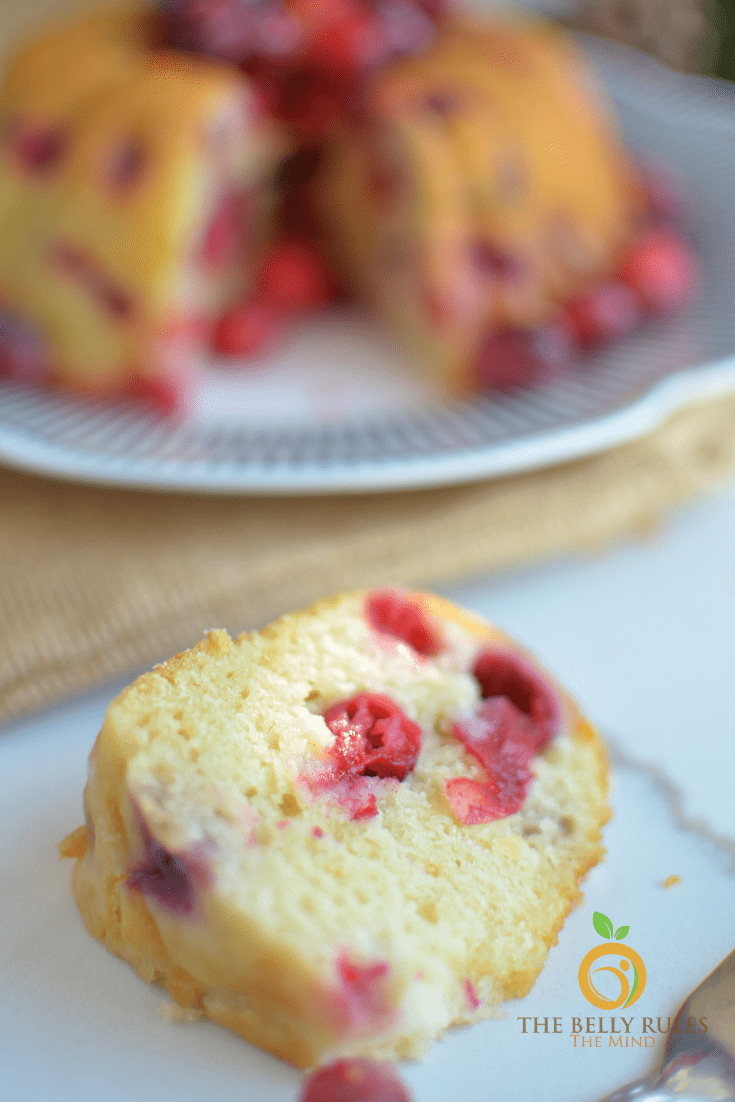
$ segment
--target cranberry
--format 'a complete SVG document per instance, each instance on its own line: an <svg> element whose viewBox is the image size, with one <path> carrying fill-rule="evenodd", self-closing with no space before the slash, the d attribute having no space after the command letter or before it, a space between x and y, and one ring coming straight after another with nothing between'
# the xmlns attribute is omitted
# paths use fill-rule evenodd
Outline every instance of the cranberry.
<svg viewBox="0 0 735 1102"><path fill-rule="evenodd" d="M0 311L0 377L10 378L20 382L38 382L45 373L47 366L47 356L42 339L38 331L8 311Z"/></svg>
<svg viewBox="0 0 735 1102"><path fill-rule="evenodd" d="M442 640L438 630L425 613L419 599L405 595L398 590L385 589L373 592L367 597L365 609L368 621L375 630L392 636L406 643L419 654L426 657L438 655L442 647Z"/></svg>
<svg viewBox="0 0 735 1102"><path fill-rule="evenodd" d="M488 279L514 282L522 278L526 270L523 260L496 243L484 238L479 238L470 245L470 255L475 269L484 277Z"/></svg>
<svg viewBox="0 0 735 1102"><path fill-rule="evenodd" d="M448 781L445 786L446 795L458 820L467 826L488 822L513 814L522 807L533 776L528 767L536 748L533 723L506 698L498 697L484 702L473 717L453 727L453 732L485 768L487 775L487 782L475 781L469 778L458 778Z"/></svg>
<svg viewBox="0 0 735 1102"><path fill-rule="evenodd" d="M401 782L415 766L420 749L421 731L390 698L382 694L362 692L329 708L324 715L325 722L335 736L332 755L341 773L353 776L395 777Z"/></svg>
<svg viewBox="0 0 735 1102"><path fill-rule="evenodd" d="M225 356L250 356L272 343L281 328L281 319L278 312L265 303L254 300L244 300L236 305L221 318L215 331L213 342L216 350Z"/></svg>
<svg viewBox="0 0 735 1102"><path fill-rule="evenodd" d="M619 278L637 293L646 310L653 314L668 315L685 305L695 292L699 279L698 267L690 246L675 232L662 227L655 227L646 232L640 240L628 249L622 260L619 271Z"/></svg>
<svg viewBox="0 0 735 1102"><path fill-rule="evenodd" d="M147 157L145 149L142 143L133 139L131 139L120 143L111 155L108 167L108 177L111 184L116 190L125 191L132 187L139 179L144 168Z"/></svg>
<svg viewBox="0 0 735 1102"><path fill-rule="evenodd" d="M120 322L127 322L132 320L136 312L133 298L126 290L117 284L105 270L93 253L81 246L62 241L51 250L51 263L60 272L81 287L105 310Z"/></svg>
<svg viewBox="0 0 735 1102"><path fill-rule="evenodd" d="M411 1096L393 1068L389 1065L359 1057L339 1060L312 1073L304 1083L299 1102L411 1102Z"/></svg>
<svg viewBox="0 0 735 1102"><path fill-rule="evenodd" d="M505 698L533 724L533 739L537 750L543 747L555 734L561 720L561 710L557 694L544 678L523 658L506 650L488 648L480 652L472 671L479 683L483 699Z"/></svg>
<svg viewBox="0 0 735 1102"><path fill-rule="evenodd" d="M489 784L464 777L449 780L445 783L444 790L456 819L463 825L477 825L494 821L502 816L497 813L495 795Z"/></svg>
<svg viewBox="0 0 735 1102"><path fill-rule="evenodd" d="M294 312L313 309L326 304L334 297L334 285L328 267L318 250L308 242L294 238L286 238L274 246L262 266L258 280L258 294L264 301L281 310Z"/></svg>
<svg viewBox="0 0 735 1102"><path fill-rule="evenodd" d="M175 914L184 915L192 913L196 903L196 885L205 886L211 882L211 872L202 860L191 854L172 855L153 835L143 823L142 830L144 853L142 861L132 869L127 880L128 888L141 891L144 895L149 896Z"/></svg>
<svg viewBox="0 0 735 1102"><path fill-rule="evenodd" d="M147 377L137 374L132 377L128 389L130 396L134 399L154 407L165 415L171 415L182 412L186 408L189 392L188 379L184 377L180 378L174 375L163 374L156 377Z"/></svg>
<svg viewBox="0 0 735 1102"><path fill-rule="evenodd" d="M568 301L565 310L565 322L572 341L582 349L590 349L603 342L623 335L634 329L641 319L641 310L639 298L629 286L619 281L607 281Z"/></svg>
<svg viewBox="0 0 735 1102"><path fill-rule="evenodd" d="M375 960L363 965L352 961L345 952L337 959L336 966L341 983L339 1012L346 1028L353 1031L386 1019L390 1015L391 1009L387 984L390 968L389 964L383 960Z"/></svg>
<svg viewBox="0 0 735 1102"><path fill-rule="evenodd" d="M15 140L15 148L16 154L22 166L27 170L34 173L42 173L52 169L58 164L66 151L68 140L61 128L50 126L35 129L21 130Z"/></svg>
<svg viewBox="0 0 735 1102"><path fill-rule="evenodd" d="M490 331L481 342L476 361L476 373L478 385L483 388L505 389L527 386L547 381L569 367L571 362L571 343L563 325L550 324L535 330L510 329Z"/></svg>

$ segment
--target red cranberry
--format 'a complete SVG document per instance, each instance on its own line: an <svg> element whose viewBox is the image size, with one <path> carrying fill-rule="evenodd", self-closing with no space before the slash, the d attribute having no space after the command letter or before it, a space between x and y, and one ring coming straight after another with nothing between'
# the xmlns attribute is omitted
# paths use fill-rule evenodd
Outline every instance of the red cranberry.
<svg viewBox="0 0 735 1102"><path fill-rule="evenodd" d="M381 694L363 692L331 706L324 715L325 722L335 736L332 755L341 773L356 776L393 777L402 781L415 766L420 749L421 731L389 697Z"/></svg>
<svg viewBox="0 0 735 1102"><path fill-rule="evenodd" d="M555 734L561 720L561 710L557 695L547 681L520 656L505 650L488 648L480 652L472 671L479 683L483 699L505 698L533 724L533 737L536 749L542 748Z"/></svg>
<svg viewBox="0 0 735 1102"><path fill-rule="evenodd" d="M153 835L143 823L142 830L144 853L142 861L132 869L127 880L128 888L140 891L177 915L188 915L194 910L196 902L196 887L206 887L211 881L211 872L205 862L191 854L172 855Z"/></svg>
<svg viewBox="0 0 735 1102"><path fill-rule="evenodd" d="M411 1102L411 1094L390 1065L358 1057L339 1060L312 1073L304 1083L299 1102Z"/></svg>
<svg viewBox="0 0 735 1102"><path fill-rule="evenodd" d="M550 325L534 330L508 329L489 332L480 345L475 366L477 382L481 388L506 389L527 386L547 381L555 377L571 365L571 343L563 325Z"/></svg>
<svg viewBox="0 0 735 1102"><path fill-rule="evenodd" d="M485 278L494 280L516 282L524 276L526 269L523 260L491 240L479 238L470 245L470 255L475 269Z"/></svg>
<svg viewBox="0 0 735 1102"><path fill-rule="evenodd" d="M25 169L34 173L42 173L52 169L59 163L67 148L68 139L63 130L57 127L49 126L19 132L15 140L15 151L20 162Z"/></svg>
<svg viewBox="0 0 735 1102"><path fill-rule="evenodd" d="M294 238L287 238L275 245L267 257L261 269L258 280L258 297L280 310L295 312L314 309L328 303L334 296L334 284L326 263L317 249L308 242Z"/></svg>
<svg viewBox="0 0 735 1102"><path fill-rule="evenodd" d="M619 281L607 281L568 301L565 308L567 328L573 342L581 348L588 350L603 342L626 334L633 330L641 320L641 310L639 298L629 286Z"/></svg>
<svg viewBox="0 0 735 1102"><path fill-rule="evenodd" d="M120 143L111 155L108 170L108 177L111 184L116 190L124 191L132 187L139 179L144 167L147 158L145 148L141 142L132 139Z"/></svg>
<svg viewBox="0 0 735 1102"><path fill-rule="evenodd" d="M445 786L445 793L458 820L467 826L492 821L517 812L523 805L532 777L529 766L536 747L533 723L505 697L497 697L484 702L471 718L454 726L453 733L483 766L487 774L487 782L474 781L470 778L458 778L448 781Z"/></svg>
<svg viewBox="0 0 735 1102"><path fill-rule="evenodd" d="M270 306L256 300L246 300L237 304L220 319L214 334L213 343L216 350L223 355L233 357L250 356L272 343L282 327L282 320L278 312Z"/></svg>
<svg viewBox="0 0 735 1102"><path fill-rule="evenodd" d="M620 279L636 292L646 310L653 314L667 315L683 307L691 298L696 290L699 280L698 266L690 246L676 233L661 227L651 229L635 244L628 249L622 260L619 271Z"/></svg>
<svg viewBox="0 0 735 1102"><path fill-rule="evenodd" d="M183 412L186 407L189 394L188 375L179 376L166 374L155 377L145 377L141 375L134 375L127 390L133 399L154 407L166 416Z"/></svg>
<svg viewBox="0 0 735 1102"><path fill-rule="evenodd" d="M419 654L426 657L438 655L442 647L442 640L438 630L426 615L419 600L405 595L398 590L385 589L371 593L366 600L366 615L369 623L375 630L392 636L408 644Z"/></svg>

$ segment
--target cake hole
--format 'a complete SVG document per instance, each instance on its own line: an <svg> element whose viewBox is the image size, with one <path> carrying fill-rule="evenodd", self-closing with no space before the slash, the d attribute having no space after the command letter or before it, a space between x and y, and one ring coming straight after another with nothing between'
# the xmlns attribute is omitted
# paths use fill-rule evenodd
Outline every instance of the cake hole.
<svg viewBox="0 0 735 1102"><path fill-rule="evenodd" d="M173 717L175 721L180 722L184 719L184 713L183 709L179 709L174 713Z"/></svg>
<svg viewBox="0 0 735 1102"><path fill-rule="evenodd" d="M440 869L438 865L432 863L426 866L426 873L434 877L439 877L440 873Z"/></svg>
<svg viewBox="0 0 735 1102"><path fill-rule="evenodd" d="M541 830L539 826L534 824L528 824L523 827L522 832L523 837L529 837L540 834Z"/></svg>
<svg viewBox="0 0 735 1102"><path fill-rule="evenodd" d="M251 786L244 793L247 798L252 798L258 795L258 788Z"/></svg>
<svg viewBox="0 0 735 1102"><path fill-rule="evenodd" d="M285 793L280 802L279 806L283 814L287 817L295 817L301 815L301 807L292 793Z"/></svg>
<svg viewBox="0 0 735 1102"><path fill-rule="evenodd" d="M573 817L568 815L564 815L559 820L559 825L563 834L568 835L572 834L576 827L576 823Z"/></svg>
<svg viewBox="0 0 735 1102"><path fill-rule="evenodd" d="M190 747L189 752L189 756L191 761L195 763L199 762L200 755L200 751L194 747Z"/></svg>
<svg viewBox="0 0 735 1102"><path fill-rule="evenodd" d="M438 920L436 905L432 900L419 906L418 910L418 914L429 923L437 924Z"/></svg>
<svg viewBox="0 0 735 1102"><path fill-rule="evenodd" d="M306 697L305 699L305 703L309 703L319 698L320 694L316 689L312 689Z"/></svg>

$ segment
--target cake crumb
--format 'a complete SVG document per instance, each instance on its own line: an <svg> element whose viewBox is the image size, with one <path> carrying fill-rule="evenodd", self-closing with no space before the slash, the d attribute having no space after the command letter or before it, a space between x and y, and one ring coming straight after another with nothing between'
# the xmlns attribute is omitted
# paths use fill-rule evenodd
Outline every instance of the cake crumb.
<svg viewBox="0 0 735 1102"><path fill-rule="evenodd" d="M663 882L663 888L669 889L681 882L681 876L674 874L667 877Z"/></svg>
<svg viewBox="0 0 735 1102"><path fill-rule="evenodd" d="M160 1001L157 1008L158 1012L163 1019L170 1022L190 1022L204 1018L204 1012L200 1009L184 1007L174 1002Z"/></svg>

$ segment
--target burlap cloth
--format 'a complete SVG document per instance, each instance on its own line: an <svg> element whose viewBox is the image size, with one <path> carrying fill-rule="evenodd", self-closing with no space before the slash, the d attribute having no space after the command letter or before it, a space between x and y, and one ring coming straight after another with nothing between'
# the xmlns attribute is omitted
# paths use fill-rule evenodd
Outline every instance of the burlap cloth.
<svg viewBox="0 0 735 1102"><path fill-rule="evenodd" d="M735 397L686 410L645 439L594 457L535 473L472 485L397 494L296 499L218 498L161 495L64 484L0 469L0 721L154 662L196 641L207 627L223 626L236 633L337 589L393 583L428 587L477 573L502 570L565 551L590 551L632 532L647 530L669 508L722 482L735 468ZM41 18L86 4L88 0L0 0L0 52Z"/></svg>
<svg viewBox="0 0 735 1102"><path fill-rule="evenodd" d="M735 469L735 401L734 397L688 409L642 440L587 459L500 480L441 489L349 497L271 498L178 496L72 485L0 469L0 720L161 659L197 640L208 627L224 627L233 632L262 624L283 611L342 588L397 583L427 587L476 574L505 569L565 551L592 551L630 533L646 531L672 506L723 483Z"/></svg>

